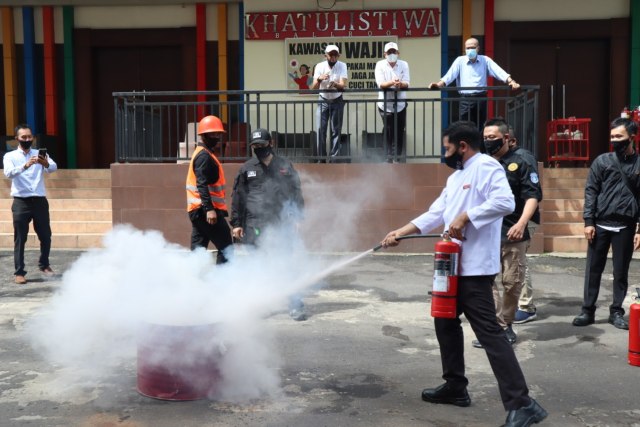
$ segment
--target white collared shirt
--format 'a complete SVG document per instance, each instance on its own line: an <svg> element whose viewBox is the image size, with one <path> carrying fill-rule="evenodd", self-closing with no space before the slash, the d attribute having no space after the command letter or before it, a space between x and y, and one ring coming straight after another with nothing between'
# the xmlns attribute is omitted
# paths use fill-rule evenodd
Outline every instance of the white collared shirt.
<svg viewBox="0 0 640 427"><path fill-rule="evenodd" d="M46 156L50 166L46 168L37 163L25 170L24 166L30 157L38 156L38 149L31 148L27 153L18 148L5 154L3 159L4 175L12 180L11 191L11 197L46 197L46 191L44 181L44 173L50 173L57 170L57 165L50 156Z"/></svg>
<svg viewBox="0 0 640 427"><path fill-rule="evenodd" d="M402 82L410 83L410 74L408 62L398 59L393 68L389 63L386 58L377 62L375 70L375 76L378 87L383 83L397 78ZM378 95L378 99L384 99L386 93L386 109L384 102L378 102L377 104L379 109L389 112L394 112L394 100L396 95L394 89L391 88L386 91L381 90ZM397 90L397 99L407 99L407 92L403 90ZM402 111L406 106L406 102L397 101L397 111Z"/></svg>
<svg viewBox="0 0 640 427"><path fill-rule="evenodd" d="M500 259L501 229L503 217L513 212L515 205L514 197L508 183L504 169L498 161L487 155L478 153L464 163L464 168L453 173L449 178L440 196L433 202L428 211L410 222L424 234L444 225L445 231L455 217L466 211L470 221L462 232L466 240L461 242L460 276L488 275L497 274L501 268Z"/></svg>
<svg viewBox="0 0 640 427"><path fill-rule="evenodd" d="M346 63L339 61L331 68L326 60L317 64L314 71L314 80L318 78L321 74L329 73L329 79L320 82L319 89L329 89L330 82L338 82L342 79L346 80L348 76ZM336 91L335 90L330 92L320 92L320 97L331 100L342 96L342 92Z"/></svg>

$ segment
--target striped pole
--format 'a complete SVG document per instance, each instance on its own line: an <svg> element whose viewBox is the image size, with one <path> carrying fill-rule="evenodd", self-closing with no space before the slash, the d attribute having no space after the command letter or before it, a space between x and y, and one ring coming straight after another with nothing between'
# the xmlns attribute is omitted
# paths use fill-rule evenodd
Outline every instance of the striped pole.
<svg viewBox="0 0 640 427"><path fill-rule="evenodd" d="M2 42L3 56L4 88L5 98L5 111L6 135L14 135L14 129L20 120L18 116L18 99L15 42L15 35L13 15L13 9L10 7L1 7L2 21L2 26L3 44Z"/></svg>
<svg viewBox="0 0 640 427"><path fill-rule="evenodd" d="M65 101L64 106L65 110L66 140L67 167L71 169L77 168L77 145L75 95L75 79L74 66L73 43L74 15L74 10L73 6L63 6L63 23L64 45L64 81Z"/></svg>

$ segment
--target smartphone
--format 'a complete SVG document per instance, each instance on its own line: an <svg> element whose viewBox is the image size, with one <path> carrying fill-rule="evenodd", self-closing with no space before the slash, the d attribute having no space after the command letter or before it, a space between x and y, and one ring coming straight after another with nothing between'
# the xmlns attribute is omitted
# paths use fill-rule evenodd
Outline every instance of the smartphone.
<svg viewBox="0 0 640 427"><path fill-rule="evenodd" d="M38 151L38 157L45 158L46 160L47 156L47 149L45 148L39 148Z"/></svg>

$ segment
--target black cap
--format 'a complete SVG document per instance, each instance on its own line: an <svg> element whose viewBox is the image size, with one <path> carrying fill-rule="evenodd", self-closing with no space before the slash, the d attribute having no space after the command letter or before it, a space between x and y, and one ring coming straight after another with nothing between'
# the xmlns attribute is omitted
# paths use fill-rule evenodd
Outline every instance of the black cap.
<svg viewBox="0 0 640 427"><path fill-rule="evenodd" d="M271 141L271 136L269 132L265 129L261 128L258 128L253 131L251 135L250 145L255 144L267 143Z"/></svg>

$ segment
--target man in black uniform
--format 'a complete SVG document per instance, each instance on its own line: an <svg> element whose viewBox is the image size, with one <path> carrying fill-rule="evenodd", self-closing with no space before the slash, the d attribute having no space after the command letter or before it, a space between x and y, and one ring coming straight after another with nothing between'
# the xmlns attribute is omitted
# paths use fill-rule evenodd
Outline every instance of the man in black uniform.
<svg viewBox="0 0 640 427"><path fill-rule="evenodd" d="M213 152L221 137L225 132L221 121L218 117L210 115L203 118L198 124L198 135L201 135L202 141L195 149L190 162L186 183L188 215L192 224L191 245L191 251L200 247L207 248L210 241L217 247L217 264L227 263L232 247L232 240L229 226L225 218L229 215L225 200L225 180L223 168Z"/></svg>
<svg viewBox="0 0 640 427"><path fill-rule="evenodd" d="M538 174L524 158L509 149L508 140L508 126L502 118L495 118L486 122L483 131L485 148L487 153L499 161L504 168L511 189L515 199L515 208L513 212L503 218L501 232L501 256L503 293L502 298L495 283L493 287L498 322L505 330L507 338L512 345L518 339L512 327L520 294L523 286L525 269L527 262L526 254L531 236L528 231L528 223L535 215L539 215L538 208L542 195ZM474 342L476 348L483 344Z"/></svg>
<svg viewBox="0 0 640 427"><path fill-rule="evenodd" d="M293 235L295 223L301 221L304 202L302 195L300 179L290 160L274 155L270 133L266 129L259 128L252 132L250 145L256 157L247 160L239 170L234 182L232 198L232 211L231 215L232 235L237 241L257 246L261 243L260 238L268 228L272 230L276 227L290 227ZM307 320L302 301L299 297L293 297L291 303L291 317L297 320Z"/></svg>
<svg viewBox="0 0 640 427"><path fill-rule="evenodd" d="M584 233L589 242L586 263L582 312L573 321L573 326L586 326L594 323L596 306L602 276L610 246L612 250L613 274L613 300L609 308L610 313L608 322L618 329L629 329L628 323L623 317L625 312L622 305L628 289L628 271L633 252L640 247L640 231L637 227L640 218L640 210L638 206L638 196L640 192L640 160L633 143L639 129L636 123L626 118L617 118L610 125L610 139L615 152L601 154L592 163L586 184L583 216L585 224Z"/></svg>
<svg viewBox="0 0 640 427"><path fill-rule="evenodd" d="M525 268L525 280L519 300L518 306L513 323L520 324L536 320L537 318L537 309L533 300L533 289L530 271L528 265ZM508 126L509 138L508 142L510 150L521 156L524 160L528 162L536 174L538 173L538 167L536 157L528 150L519 146L513 127L510 125ZM528 224L528 230L532 240L536 229L540 222L540 217L538 209Z"/></svg>

